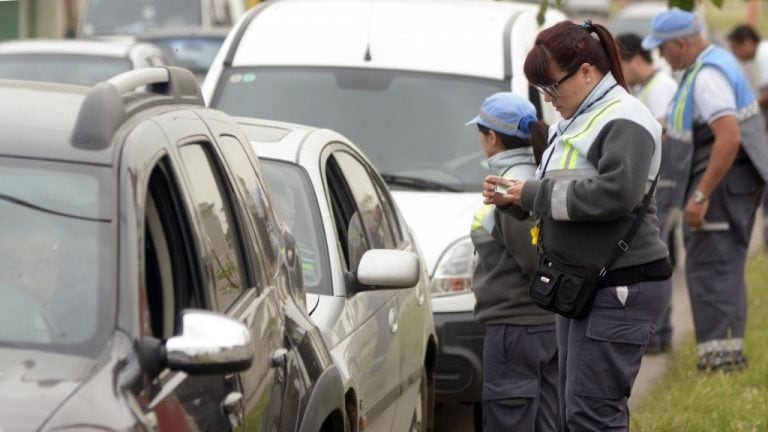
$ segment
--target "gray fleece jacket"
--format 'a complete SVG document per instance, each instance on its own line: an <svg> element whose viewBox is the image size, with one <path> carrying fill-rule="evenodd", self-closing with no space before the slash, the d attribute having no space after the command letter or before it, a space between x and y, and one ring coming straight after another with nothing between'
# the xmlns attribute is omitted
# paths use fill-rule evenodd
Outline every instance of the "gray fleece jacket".
<svg viewBox="0 0 768 432"><path fill-rule="evenodd" d="M530 239L530 229L533 225L531 218L521 221L498 213L493 206L487 205L476 213L470 235L476 250L475 263L472 281L476 303L474 311L476 319L484 324L541 325L554 323L554 314L539 308L531 301L528 295L529 280L536 269L538 261L537 252ZM488 159L489 166L494 173L508 178L521 180L532 178L536 170L531 147L503 151Z"/></svg>
<svg viewBox="0 0 768 432"><path fill-rule="evenodd" d="M525 182L522 193L522 209L532 211L540 221L541 231L540 243L544 250L554 253L571 262L603 265L618 241L624 236L634 219L634 215L660 166L661 127L644 105L619 86L612 74L608 73L570 119L564 119L550 127L550 138L553 142L544 153L541 165L537 171L537 178ZM613 284L627 284L663 278L665 272L664 261L668 254L667 249L660 239L656 216L656 207L653 201L630 247L609 270L615 270L614 275L632 273L632 277L606 277Z"/></svg>

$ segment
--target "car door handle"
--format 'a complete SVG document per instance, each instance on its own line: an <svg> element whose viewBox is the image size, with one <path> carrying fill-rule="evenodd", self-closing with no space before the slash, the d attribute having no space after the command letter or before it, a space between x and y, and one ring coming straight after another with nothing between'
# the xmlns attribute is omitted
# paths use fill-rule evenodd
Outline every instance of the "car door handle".
<svg viewBox="0 0 768 432"><path fill-rule="evenodd" d="M241 401L243 397L242 393L238 392L230 392L221 403L222 410L227 416L233 429L237 429L243 422L243 413L241 407Z"/></svg>
<svg viewBox="0 0 768 432"><path fill-rule="evenodd" d="M395 309L396 308L390 308L388 317L389 325L391 332L393 333L397 332L398 328L398 320L397 313Z"/></svg>
<svg viewBox="0 0 768 432"><path fill-rule="evenodd" d="M286 361L288 350L285 348L279 348L272 352L270 359L270 365L274 368L282 367Z"/></svg>

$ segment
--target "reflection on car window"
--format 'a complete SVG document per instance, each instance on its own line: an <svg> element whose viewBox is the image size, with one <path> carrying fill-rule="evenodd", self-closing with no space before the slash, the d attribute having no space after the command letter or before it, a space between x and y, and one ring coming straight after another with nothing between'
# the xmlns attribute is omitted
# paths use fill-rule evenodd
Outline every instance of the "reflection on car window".
<svg viewBox="0 0 768 432"><path fill-rule="evenodd" d="M263 160L262 165L264 176L269 186L276 213L281 222L285 224L295 238L300 257L305 287L308 293L332 295L332 288L328 269L329 265L326 249L326 243L316 198L312 189L311 184L300 167L287 163Z"/></svg>
<svg viewBox="0 0 768 432"><path fill-rule="evenodd" d="M68 351L84 354L92 352L88 343L95 340L106 327L101 320L108 320L111 314L103 310L111 294L112 276L110 214L101 205L107 198L108 182L106 173L95 173L92 168L54 163L30 162L0 158L0 343L7 342L19 344L45 344L47 349Z"/></svg>
<svg viewBox="0 0 768 432"><path fill-rule="evenodd" d="M341 168L354 197L358 210L362 215L362 223L368 235L372 248L383 249L391 249L395 246L391 230L379 197L366 168L356 159L347 152L337 152L335 156L338 163Z"/></svg>
<svg viewBox="0 0 768 432"><path fill-rule="evenodd" d="M218 179L208 155L201 145L187 145L180 149L186 172L194 174L189 176L193 191L193 200L203 225L204 237L207 244L208 255L204 257L206 264L214 268L215 288L221 310L226 310L236 299L242 291L244 286L242 275L237 231L232 214L232 209L223 192L223 186Z"/></svg>
<svg viewBox="0 0 768 432"><path fill-rule="evenodd" d="M236 186L241 189L242 196L245 201L246 210L250 213L256 225L254 228L262 246L256 251L267 261L267 265L274 266L279 252L278 231L271 213L269 202L266 198L263 186L248 156L239 140L230 136L219 136L220 147L225 156L231 171L236 176Z"/></svg>

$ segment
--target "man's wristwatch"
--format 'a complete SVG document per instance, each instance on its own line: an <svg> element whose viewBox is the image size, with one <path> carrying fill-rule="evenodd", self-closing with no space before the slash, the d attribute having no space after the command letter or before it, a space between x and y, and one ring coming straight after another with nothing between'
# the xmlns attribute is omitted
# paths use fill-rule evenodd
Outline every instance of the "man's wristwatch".
<svg viewBox="0 0 768 432"><path fill-rule="evenodd" d="M700 204L705 202L708 200L708 196L699 190L697 189L693 192L692 197L692 199L695 203Z"/></svg>

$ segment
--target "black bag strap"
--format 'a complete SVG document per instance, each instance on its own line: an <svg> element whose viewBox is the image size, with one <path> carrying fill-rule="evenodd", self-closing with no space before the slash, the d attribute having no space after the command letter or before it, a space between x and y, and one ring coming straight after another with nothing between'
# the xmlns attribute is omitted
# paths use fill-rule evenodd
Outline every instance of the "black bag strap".
<svg viewBox="0 0 768 432"><path fill-rule="evenodd" d="M654 179L649 190L644 197L641 207L636 214L632 224L622 239L619 241L603 267L600 271L599 275L601 279L613 264L623 253L629 249L629 245L636 234L639 230L641 224L648 209L659 178L659 172Z"/></svg>

